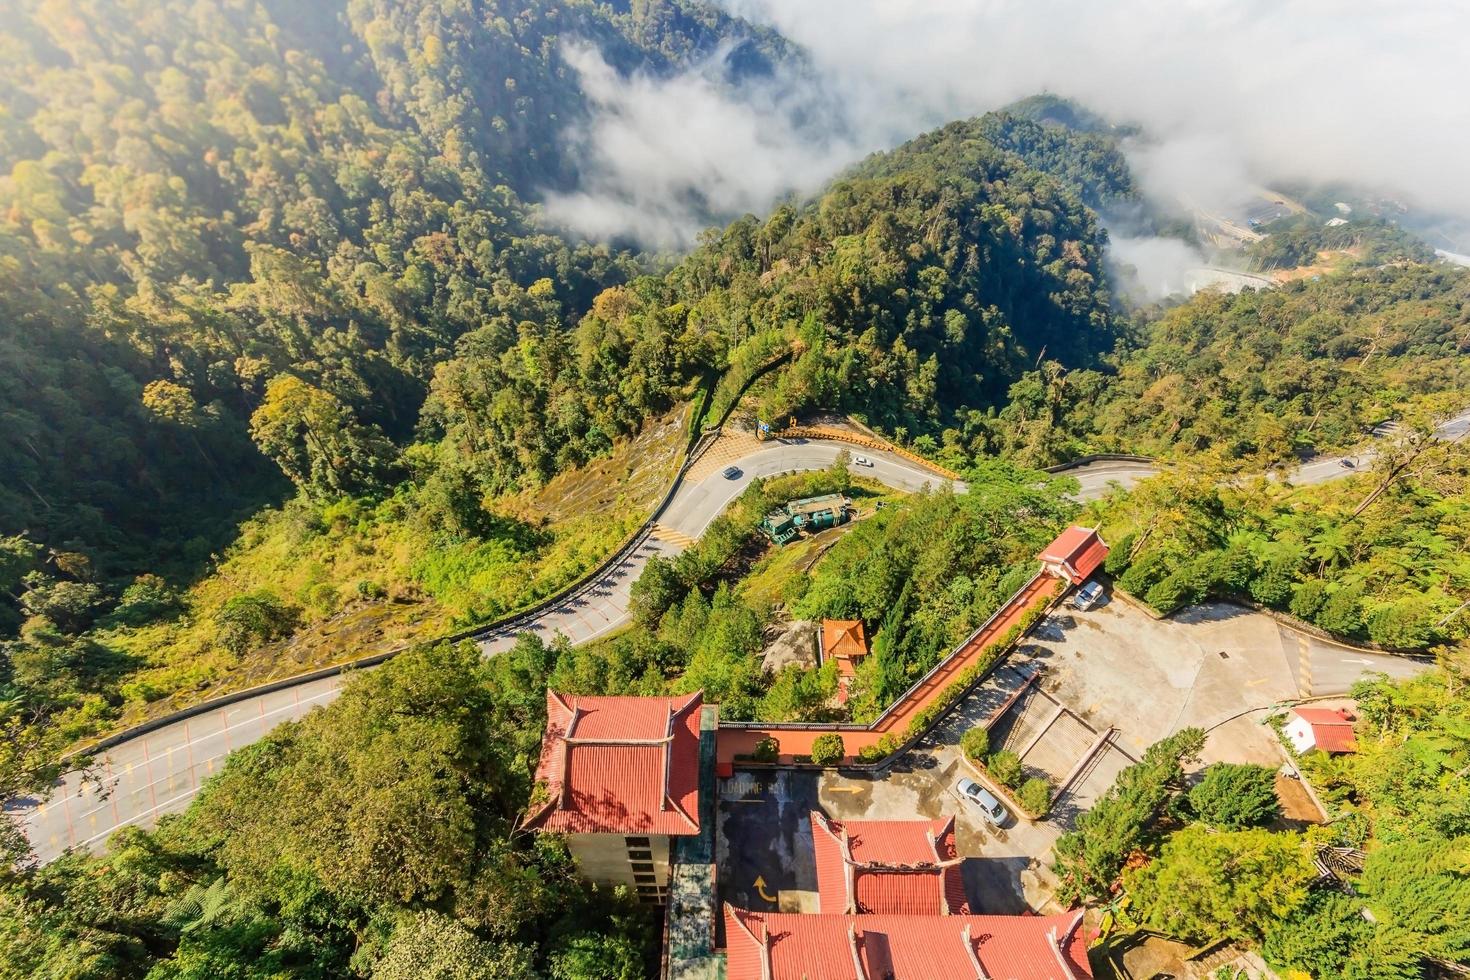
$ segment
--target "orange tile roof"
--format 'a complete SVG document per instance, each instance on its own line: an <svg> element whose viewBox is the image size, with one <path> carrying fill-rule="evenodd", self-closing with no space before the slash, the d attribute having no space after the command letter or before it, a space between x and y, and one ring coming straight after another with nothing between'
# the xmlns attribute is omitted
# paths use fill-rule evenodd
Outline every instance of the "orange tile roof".
<svg viewBox="0 0 1470 980"><path fill-rule="evenodd" d="M1091 977L1080 911L1049 916L983 916L849 915L758 913L726 907L727 980L861 980L890 977L894 980L945 980L983 977L998 980L1083 980Z"/></svg>
<svg viewBox="0 0 1470 980"><path fill-rule="evenodd" d="M1312 731L1314 746L1325 752L1352 752L1357 751L1354 728L1355 716L1345 709L1311 708L1293 708L1293 713L1307 722Z"/></svg>
<svg viewBox="0 0 1470 980"><path fill-rule="evenodd" d="M822 624L822 646L823 656L830 656L844 659L865 656L868 652L862 620L843 620L823 619Z"/></svg>
<svg viewBox="0 0 1470 980"><path fill-rule="evenodd" d="M688 835L698 833L699 718L702 696L700 692L680 697L578 697L547 691L547 729L535 778L546 787L548 800L525 818L524 827L574 833L599 833Z"/></svg>
<svg viewBox="0 0 1470 980"><path fill-rule="evenodd" d="M1041 561L1052 564L1065 564L1071 571L1069 576L1074 585L1082 583L1100 567L1109 550L1095 529L1071 526L1056 538L1039 556Z"/></svg>
<svg viewBox="0 0 1470 980"><path fill-rule="evenodd" d="M821 911L826 913L899 914L968 914L960 865L954 841L954 817L942 820L891 821L833 820L816 811L810 814Z"/></svg>

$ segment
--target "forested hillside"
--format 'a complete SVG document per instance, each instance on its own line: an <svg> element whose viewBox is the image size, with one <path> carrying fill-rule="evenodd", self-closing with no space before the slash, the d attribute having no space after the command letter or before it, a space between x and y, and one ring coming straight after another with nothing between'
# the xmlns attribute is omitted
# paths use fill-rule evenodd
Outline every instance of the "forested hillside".
<svg viewBox="0 0 1470 980"><path fill-rule="evenodd" d="M972 412L954 443L959 450L1013 453L1036 466L1101 451L1213 458L1255 467L1293 460L1298 452L1352 446L1372 426L1426 395L1463 388L1470 374L1470 273L1447 265L1397 263L1378 267L1356 267L1328 276L1230 295L1207 291L1144 320L1139 333L1100 370L1067 371L1062 364L1044 364L1010 389L1008 405L992 418Z"/></svg>
<svg viewBox="0 0 1470 980"><path fill-rule="evenodd" d="M657 71L751 31L704 7L643 2L622 13L588 3L511 4L123 2L23 3L5 27L0 94L0 263L7 286L0 298L1 527L27 530L50 546L89 552L105 572L156 570L199 561L228 537L228 520L284 492L275 467L249 448L251 414L268 405L254 440L302 489L315 494L362 493L402 475L390 443L412 437L434 365L453 355L459 336L477 329L479 346L509 347L521 333L555 333L576 320L599 291L636 271L632 256L568 242L535 224L526 195L575 181L574 165L558 148L563 129L588 111L575 74L559 56L562 38L596 44L618 68ZM758 34L737 64L757 72L780 42Z"/></svg>
<svg viewBox="0 0 1470 980"><path fill-rule="evenodd" d="M386 642L503 614L565 584L611 549L642 515L623 513L573 532L511 518L500 502L608 451L716 377L731 387L780 354L792 360L758 397L770 417L817 408L851 411L927 449L959 418L1000 407L1011 384L1041 357L1085 369L1116 343L1118 324L1102 280L1102 231L1082 197L1126 197L1134 191L1114 141L1001 114L954 124L856 166L815 199L737 220L662 274L650 274L636 255L567 241L539 223L525 196L577 177L555 154L561 125L587 111L558 39L594 39L613 64L657 72L740 38L729 72L761 72L789 54L780 42L701 7L642 3L624 13L574 2L501 17L497 8L351 4L337 17L254 4L128 10L141 26L123 30L119 7L29 7L9 83L19 111L7 120L4 251L20 288L5 293L0 401L11 424L0 435L0 458L14 475L0 492L5 548L6 679L34 709L11 718L29 772L58 745L218 689L359 655L351 636ZM281 644L345 611L373 609L338 642L282 656ZM493 84L466 59L509 72Z"/></svg>

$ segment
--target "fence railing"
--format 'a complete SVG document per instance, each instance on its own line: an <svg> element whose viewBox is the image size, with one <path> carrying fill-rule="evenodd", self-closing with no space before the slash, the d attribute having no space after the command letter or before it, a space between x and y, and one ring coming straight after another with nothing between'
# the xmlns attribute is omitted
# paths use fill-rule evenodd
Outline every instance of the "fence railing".
<svg viewBox="0 0 1470 980"><path fill-rule="evenodd" d="M874 437L841 429L822 426L793 426L773 434L773 438L816 438L825 440L845 442L873 450L890 452L903 457L950 480L961 480L961 475L902 447Z"/></svg>
<svg viewBox="0 0 1470 980"><path fill-rule="evenodd" d="M647 519L606 558L563 588L528 607L490 621L471 625L426 642L458 642L504 634L532 621L550 609L575 599L597 584L606 572L632 557L650 534L653 526L675 495L689 469L718 435L718 431L699 434L686 449L685 459L667 491ZM391 650L224 694L137 724L68 753L63 758L64 762L83 758L111 748L177 722L256 697L356 670L376 667L411 648L416 644L406 644Z"/></svg>

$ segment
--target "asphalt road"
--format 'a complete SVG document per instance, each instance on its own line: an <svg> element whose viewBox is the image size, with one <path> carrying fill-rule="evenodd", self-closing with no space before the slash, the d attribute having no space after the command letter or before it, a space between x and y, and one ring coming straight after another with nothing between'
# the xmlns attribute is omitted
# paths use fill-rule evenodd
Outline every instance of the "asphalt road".
<svg viewBox="0 0 1470 980"><path fill-rule="evenodd" d="M41 861L50 861L68 847L99 847L113 830L126 825L151 826L160 815L185 809L203 781L218 770L228 752L256 740L273 727L334 699L341 679L334 677L247 699L164 727L107 751L87 773L67 773L48 797L7 800L4 811L17 815ZM574 643L584 643L614 631L628 622L628 591L651 555L673 556L688 547L753 478L828 467L847 446L831 442L790 440L756 451L733 463L741 472L731 480L718 473L680 488L651 531L625 560L520 631L534 631L549 639L561 632ZM1080 483L1079 499L1096 499L1114 483L1127 487L1158 471L1152 463L1098 461L1066 472ZM854 469L895 488L911 491L944 481L896 454L863 450L874 466ZM1309 687L1330 686L1362 670L1354 652L1319 650L1309 657L1314 675ZM1309 461L1290 478L1295 482L1320 482L1356 472L1342 466L1338 456ZM1469 409L1439 427L1440 438L1454 438L1470 430ZM514 633L489 633L479 641L488 655L501 651L513 644ZM1361 467L1372 461L1368 452L1356 455Z"/></svg>
<svg viewBox="0 0 1470 980"><path fill-rule="evenodd" d="M1293 484L1317 484L1355 474L1371 467L1378 454L1370 443L1360 451L1342 455L1319 456L1305 461L1287 477ZM1445 442L1464 438L1470 431L1470 408L1441 423L1434 432L1434 437ZM1391 437L1398 429L1392 422L1376 426L1371 432L1375 440Z"/></svg>
<svg viewBox="0 0 1470 980"><path fill-rule="evenodd" d="M219 769L228 753L258 739L275 726L334 700L342 679L333 677L246 699L161 728L106 751L88 771L67 773L46 798L32 797L6 801L5 811L17 816L41 862L52 860L68 847L99 848L111 832L125 825L152 826L161 815L186 809L202 782ZM574 643L586 643L627 623L628 590L652 554L675 555L691 544L717 515L757 477L829 467L847 445L793 439L752 453L736 462L741 474L727 481L720 473L681 488L653 528L629 557L527 627L549 639L560 630ZM895 454L862 451L874 466L854 468L855 472L908 492L943 482L941 478ZM514 635L489 634L480 641L487 654L502 651L514 641Z"/></svg>

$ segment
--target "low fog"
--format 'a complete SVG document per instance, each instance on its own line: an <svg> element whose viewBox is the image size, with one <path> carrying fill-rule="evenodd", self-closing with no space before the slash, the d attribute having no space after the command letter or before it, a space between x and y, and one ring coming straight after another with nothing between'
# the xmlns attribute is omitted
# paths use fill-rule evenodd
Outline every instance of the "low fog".
<svg viewBox="0 0 1470 980"><path fill-rule="evenodd" d="M1390 5L1364 0L1120 0L1107 4L1058 0L722 0L729 12L777 29L809 52L809 71L732 86L710 62L670 79L620 78L590 47L568 47L565 53L597 102L593 123L567 135L586 176L580 193L548 200L549 216L595 237L630 236L650 246L687 247L708 216L761 212L781 197L811 193L846 164L951 119L974 115L1042 91L1071 98L1115 121L1139 124L1149 137L1128 149L1145 194L1165 204L1224 211L1239 206L1262 183L1343 181L1423 207L1470 218L1470 184L1462 177L1470 152L1470 108L1465 99L1463 48L1470 35L1470 4L1441 0L1405 0ZM1162 263L1140 279L1164 281L1195 258L1176 247L1128 241L1126 228L1113 233L1132 264Z"/></svg>

